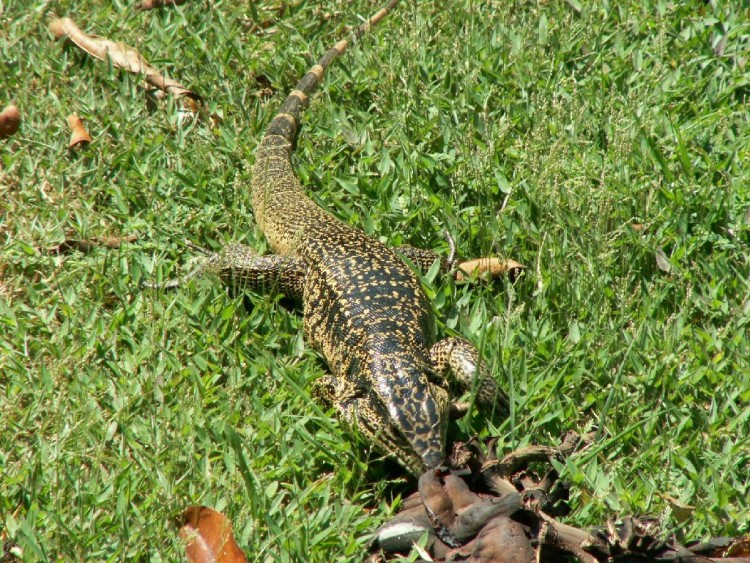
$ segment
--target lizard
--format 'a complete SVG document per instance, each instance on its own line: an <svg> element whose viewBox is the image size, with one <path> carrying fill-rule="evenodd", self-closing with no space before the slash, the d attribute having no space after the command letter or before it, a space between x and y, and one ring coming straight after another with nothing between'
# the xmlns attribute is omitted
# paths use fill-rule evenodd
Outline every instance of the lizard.
<svg viewBox="0 0 750 563"><path fill-rule="evenodd" d="M209 266L227 285L262 292L277 291L302 306L305 341L321 354L331 372L313 382L312 397L336 410L345 423L354 427L381 453L393 456L414 476L445 463L446 430L451 408L451 389L447 379L462 389L474 389L477 405L507 416L509 405L507 396L496 384L474 345L462 338L449 337L436 342L433 313L419 279L401 256L426 269L438 258L444 271L448 263L433 251L409 247L393 249L340 220L310 199L296 177L291 160L302 113L331 63L346 51L351 40L340 40L315 63L290 92L267 127L256 152L250 185L253 214L275 254L260 256L246 245L230 245L209 259ZM357 41L394 9L399 0L391 0L355 30L351 41Z"/></svg>

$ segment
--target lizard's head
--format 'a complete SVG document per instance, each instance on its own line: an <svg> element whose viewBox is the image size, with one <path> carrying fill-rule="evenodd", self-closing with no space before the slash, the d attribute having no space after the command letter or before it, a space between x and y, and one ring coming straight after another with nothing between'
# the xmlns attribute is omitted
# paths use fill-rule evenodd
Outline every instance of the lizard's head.
<svg viewBox="0 0 750 563"><path fill-rule="evenodd" d="M361 410L357 416L360 427L365 426L364 430L382 453L391 454L414 475L420 475L425 469L439 467L445 461L445 435L447 426L449 407L449 394L445 389L429 383L427 375L417 368L401 366L389 374L388 378L375 378L379 382L377 395L371 398L367 414Z"/></svg>

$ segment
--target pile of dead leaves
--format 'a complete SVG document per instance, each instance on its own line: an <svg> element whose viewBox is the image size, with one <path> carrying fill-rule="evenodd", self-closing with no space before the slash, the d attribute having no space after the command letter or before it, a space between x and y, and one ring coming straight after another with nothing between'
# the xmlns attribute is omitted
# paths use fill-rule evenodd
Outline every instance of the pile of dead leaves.
<svg viewBox="0 0 750 563"><path fill-rule="evenodd" d="M420 477L418 490L403 501L400 512L376 532L366 563L379 563L406 556L416 549L422 561L494 563L530 563L579 561L585 563L610 562L614 563L655 562L708 563L716 561L750 563L750 536L739 538L718 538L702 542L679 543L673 536L665 536L657 519L649 517L631 517L610 520L602 526L582 530L557 519L569 514L568 485L560 480L550 461L564 458L586 446L586 440L569 433L558 447L533 446L517 450L498 459L493 442L489 444L487 456L477 442L457 444L449 460L450 468L428 471ZM235 541L229 520L223 515L207 507L189 507L180 518L180 535L186 543L186 556L191 563L244 563L247 558Z"/></svg>
<svg viewBox="0 0 750 563"><path fill-rule="evenodd" d="M451 469L427 471L419 480L419 490L404 501L400 512L377 531L368 563L386 561L417 549L424 561L470 561L480 563L526 563L576 561L586 563L651 561L705 563L719 560L750 563L750 538L731 539L725 538L682 545L673 537L664 538L658 520L648 517L631 517L608 521L604 526L583 530L563 523L556 519L569 513L567 502L569 489L549 463L553 458L561 459L575 451L583 442L574 435L568 435L560 447L531 447L518 450L498 460L491 446L486 457L477 443L459 444L451 457ZM548 468L543 475L529 468L541 463Z"/></svg>

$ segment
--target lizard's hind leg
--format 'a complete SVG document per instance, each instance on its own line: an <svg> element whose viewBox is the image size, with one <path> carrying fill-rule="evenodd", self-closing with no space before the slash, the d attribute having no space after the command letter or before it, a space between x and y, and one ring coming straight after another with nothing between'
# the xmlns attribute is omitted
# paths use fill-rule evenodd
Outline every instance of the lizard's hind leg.
<svg viewBox="0 0 750 563"><path fill-rule="evenodd" d="M396 252L414 264L421 272L426 273L432 266L435 261L439 259L440 265L439 274L444 275L450 271L453 265L451 261L432 250L424 249L408 245L403 245L393 248Z"/></svg>

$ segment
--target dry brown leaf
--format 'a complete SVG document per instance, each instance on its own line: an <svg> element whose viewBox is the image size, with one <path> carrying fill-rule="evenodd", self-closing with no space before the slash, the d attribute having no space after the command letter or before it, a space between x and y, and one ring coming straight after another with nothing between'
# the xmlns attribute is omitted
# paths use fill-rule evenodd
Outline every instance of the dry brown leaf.
<svg viewBox="0 0 750 563"><path fill-rule="evenodd" d="M79 116L75 114L71 114L67 119L69 125L71 129L71 137L68 146L70 148L75 148L82 145L90 143L93 140L85 128Z"/></svg>
<svg viewBox="0 0 750 563"><path fill-rule="evenodd" d="M9 104L0 114L0 139L8 137L16 133L20 126L21 120L21 116L19 110L14 104Z"/></svg>
<svg viewBox="0 0 750 563"><path fill-rule="evenodd" d="M230 522L223 514L205 506L191 506L186 509L182 516L182 526L179 533L181 538L186 541L186 555L189 563L246 563L246 557L235 541Z"/></svg>
<svg viewBox="0 0 750 563"><path fill-rule="evenodd" d="M147 82L153 86L177 97L185 97L191 110L196 111L200 96L189 90L179 83L165 76L158 70L150 65L147 60L134 49L121 43L114 42L100 36L86 34L69 18L54 18L49 25L49 29L56 39L65 37L71 41L91 56L104 61L109 59L113 65L124 69L136 74L144 74Z"/></svg>
<svg viewBox="0 0 750 563"><path fill-rule="evenodd" d="M517 273L525 268L522 264L510 259L503 259L495 257L484 257L462 262L458 265L458 270L456 274L456 279L460 281L476 276L480 277L487 275L492 278L497 278L508 272Z"/></svg>
<svg viewBox="0 0 750 563"><path fill-rule="evenodd" d="M261 75L256 75L255 80L256 84L258 87L254 95L261 98L267 98L273 95L274 91L275 91L271 82L266 75L259 74Z"/></svg>
<svg viewBox="0 0 750 563"><path fill-rule="evenodd" d="M183 4L188 0L143 0L141 3L135 6L135 9L139 11L149 10L164 7L169 7Z"/></svg>
<svg viewBox="0 0 750 563"><path fill-rule="evenodd" d="M681 524L683 524L691 518L696 508L681 501L665 493L661 493L662 498L668 503L676 520Z"/></svg>

